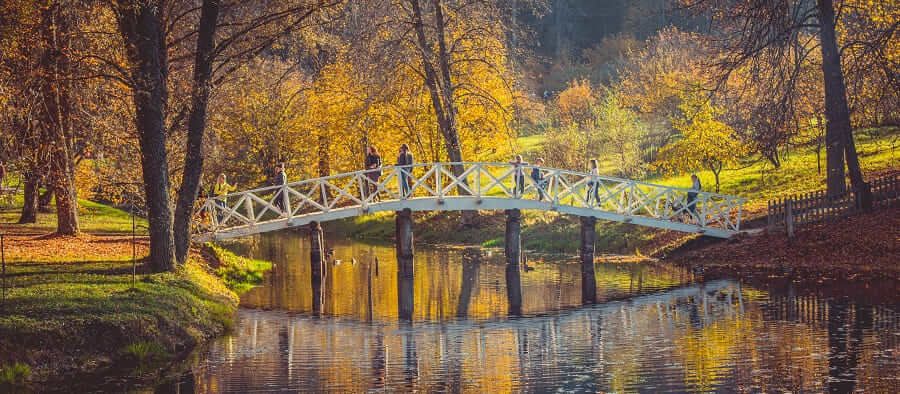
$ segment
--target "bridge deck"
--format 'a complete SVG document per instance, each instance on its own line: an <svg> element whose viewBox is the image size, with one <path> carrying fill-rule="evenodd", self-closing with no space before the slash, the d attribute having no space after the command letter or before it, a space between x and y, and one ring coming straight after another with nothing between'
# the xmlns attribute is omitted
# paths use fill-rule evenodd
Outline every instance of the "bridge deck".
<svg viewBox="0 0 900 394"><path fill-rule="evenodd" d="M537 180L530 177L533 166L518 166L508 163L428 163L404 167L386 167L294 182L286 185L255 189L231 194L222 199L210 199L204 202L194 219L196 240L227 239L299 226L315 221L324 222L382 211L412 210L428 211L526 209L550 211L678 231L721 237L729 237L739 231L743 199L726 195L691 190L559 169L541 167L542 179ZM688 193L697 193L692 210ZM381 178L370 176L381 171Z"/></svg>

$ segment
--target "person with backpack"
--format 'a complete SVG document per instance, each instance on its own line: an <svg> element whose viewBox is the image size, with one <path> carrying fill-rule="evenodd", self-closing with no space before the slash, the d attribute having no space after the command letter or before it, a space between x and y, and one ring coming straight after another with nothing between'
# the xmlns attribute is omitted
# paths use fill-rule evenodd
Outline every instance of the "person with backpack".
<svg viewBox="0 0 900 394"><path fill-rule="evenodd" d="M411 191L411 186L412 180L410 176L411 167L414 162L413 154L409 150L408 145L404 143L400 146L397 164L400 169L400 178L401 198L404 199L408 198Z"/></svg>
<svg viewBox="0 0 900 394"><path fill-rule="evenodd" d="M692 181L692 185L690 189L692 191L687 193L687 199L688 211L692 213L692 217L699 222L699 215L696 208L696 200L698 193L696 192L702 191L702 185L699 178L696 174L692 174L691 177Z"/></svg>
<svg viewBox="0 0 900 394"><path fill-rule="evenodd" d="M535 162L535 166L532 170L530 175L535 184L538 191L538 200L543 201L545 197L545 184L544 175L541 169L544 163L543 158L538 158Z"/></svg>
<svg viewBox="0 0 900 394"><path fill-rule="evenodd" d="M368 152L365 158L365 167L368 171L364 174L370 181L367 188L366 188L370 195L374 194L373 201L379 201L378 190L378 184L382 175L381 166L382 168L382 159L374 145L370 145L368 148Z"/></svg>

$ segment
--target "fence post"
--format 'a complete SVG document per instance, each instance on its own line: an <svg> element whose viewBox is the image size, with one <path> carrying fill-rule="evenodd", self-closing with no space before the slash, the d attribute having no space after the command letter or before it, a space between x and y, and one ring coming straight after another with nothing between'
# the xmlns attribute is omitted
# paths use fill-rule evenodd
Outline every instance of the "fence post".
<svg viewBox="0 0 900 394"><path fill-rule="evenodd" d="M788 197L785 202L785 207L786 211L785 222L788 238L793 238L794 232L794 227L792 207L792 198Z"/></svg>
<svg viewBox="0 0 900 394"><path fill-rule="evenodd" d="M0 298L0 303L5 309L6 285L6 272L5 251L4 234L0 232L0 264L2 264L2 298Z"/></svg>

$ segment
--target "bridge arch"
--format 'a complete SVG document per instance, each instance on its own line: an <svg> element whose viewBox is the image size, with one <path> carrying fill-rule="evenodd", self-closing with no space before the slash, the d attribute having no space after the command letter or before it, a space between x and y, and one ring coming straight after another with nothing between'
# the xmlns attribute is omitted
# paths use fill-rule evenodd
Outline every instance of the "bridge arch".
<svg viewBox="0 0 900 394"><path fill-rule="evenodd" d="M302 226L312 222L324 222L385 211L445 211L527 209L548 211L725 238L740 231L743 199L727 195L679 188L562 169L507 163L460 162L456 163L422 163L409 166L393 166L291 182L285 185L260 188L233 193L222 199L207 199L194 216L195 239L203 241L226 239ZM535 167L541 172L543 178L535 179L530 176ZM689 203L688 193L696 193L693 210ZM382 173L380 178L371 177L376 172Z"/></svg>

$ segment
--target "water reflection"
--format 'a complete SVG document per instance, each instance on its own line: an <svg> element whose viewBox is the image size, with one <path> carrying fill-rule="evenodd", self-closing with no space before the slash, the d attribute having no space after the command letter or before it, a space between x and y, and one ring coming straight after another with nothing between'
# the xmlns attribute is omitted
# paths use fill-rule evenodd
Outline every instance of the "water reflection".
<svg viewBox="0 0 900 394"><path fill-rule="evenodd" d="M287 234L261 238L258 256L276 262L276 266L263 284L242 296L241 305L250 308L271 309L302 313L315 313L319 311L317 303L321 303L321 314L352 318L363 321L395 321L399 319L437 321L462 318L490 319L512 315L530 315L579 306L584 303L582 267L576 262L552 263L530 262L531 271L523 272L516 265L508 266L501 255L486 256L480 249L448 250L422 249L417 252L409 269L403 264L398 264L394 248L336 241L327 244L334 252L321 273L322 283L320 288L310 267L308 243L303 235ZM599 302L678 286L689 282L692 276L684 270L652 264L598 264L594 277L594 300Z"/></svg>
<svg viewBox="0 0 900 394"><path fill-rule="evenodd" d="M289 237L263 239L260 250L279 264L264 286L251 291L244 298L233 335L215 343L195 366L190 382L200 392L297 391L357 392L378 390L401 391L611 391L892 392L900 369L900 316L895 304L861 305L850 300L797 294L792 286L760 290L727 280L692 285L688 273L651 264L597 264L594 275L596 304L580 307L584 298L581 263L533 264L534 271L507 270L505 260L495 261L474 251L418 250L411 279L397 265L393 249L355 244L334 244L336 261L326 265L321 318L313 316L308 253L301 239ZM511 300L516 287L520 288L520 311ZM400 304L411 301L408 320Z"/></svg>

